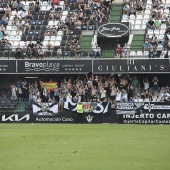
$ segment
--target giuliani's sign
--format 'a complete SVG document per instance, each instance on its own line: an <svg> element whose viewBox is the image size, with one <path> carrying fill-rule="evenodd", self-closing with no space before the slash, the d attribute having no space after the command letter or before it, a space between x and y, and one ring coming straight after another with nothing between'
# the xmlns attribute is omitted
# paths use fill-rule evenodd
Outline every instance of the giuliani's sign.
<svg viewBox="0 0 170 170"><path fill-rule="evenodd" d="M149 59L125 59L127 60L121 59L117 59L113 60L94 60L93 63L93 72L96 74L102 74L121 73L169 73L170 69L170 63L169 59L158 60L156 59L153 60Z"/></svg>
<svg viewBox="0 0 170 170"><path fill-rule="evenodd" d="M127 36L125 37L129 36L129 22L125 22L121 23L99 23L98 26L98 36L101 37L101 36L108 37L122 37Z"/></svg>

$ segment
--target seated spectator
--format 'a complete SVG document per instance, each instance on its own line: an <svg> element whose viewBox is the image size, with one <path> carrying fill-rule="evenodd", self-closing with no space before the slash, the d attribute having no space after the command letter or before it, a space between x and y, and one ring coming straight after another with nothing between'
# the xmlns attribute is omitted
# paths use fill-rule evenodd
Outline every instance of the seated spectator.
<svg viewBox="0 0 170 170"><path fill-rule="evenodd" d="M51 26L47 26L47 28L44 34L44 36L51 36Z"/></svg>
<svg viewBox="0 0 170 170"><path fill-rule="evenodd" d="M16 49L15 59L16 57L16 59L20 59L22 56L22 49L19 44Z"/></svg>
<svg viewBox="0 0 170 170"><path fill-rule="evenodd" d="M65 25L63 25L62 31L63 35L68 35L68 27L65 23Z"/></svg>
<svg viewBox="0 0 170 170"><path fill-rule="evenodd" d="M62 50L60 45L57 51L57 60L59 57L59 60L62 55Z"/></svg>
<svg viewBox="0 0 170 170"><path fill-rule="evenodd" d="M150 47L150 44L147 40L144 45L144 51L149 51Z"/></svg>
<svg viewBox="0 0 170 170"><path fill-rule="evenodd" d="M166 42L166 46L169 51L170 49L170 39Z"/></svg>
<svg viewBox="0 0 170 170"><path fill-rule="evenodd" d="M72 39L73 41L74 46L75 45L79 43L79 37L77 35L73 35Z"/></svg>
<svg viewBox="0 0 170 170"><path fill-rule="evenodd" d="M6 40L8 40L3 38L2 37L1 43L4 48L7 42Z"/></svg>
<svg viewBox="0 0 170 170"><path fill-rule="evenodd" d="M0 30L3 34L3 36L4 36L8 35L6 34L6 30L3 24L2 24L0 28Z"/></svg>
<svg viewBox="0 0 170 170"><path fill-rule="evenodd" d="M29 46L28 46L26 54L26 58L27 57L31 59L33 56L33 49Z"/></svg>
<svg viewBox="0 0 170 170"><path fill-rule="evenodd" d="M155 48L157 47L157 38L154 38L156 39L152 39L150 42L150 45Z"/></svg>
<svg viewBox="0 0 170 170"><path fill-rule="evenodd" d="M53 45L51 44L50 40L48 40L48 44L46 45L47 49L48 50L52 50L53 49Z"/></svg>
<svg viewBox="0 0 170 170"><path fill-rule="evenodd" d="M169 19L165 16L167 15L163 15L161 19L161 23L164 24L162 23L167 24L168 20Z"/></svg>
<svg viewBox="0 0 170 170"><path fill-rule="evenodd" d="M26 18L28 14L28 12L26 11L24 11L20 14L22 19L26 19Z"/></svg>
<svg viewBox="0 0 170 170"><path fill-rule="evenodd" d="M155 47L151 46L149 50L149 58L155 58L156 52L156 51Z"/></svg>
<svg viewBox="0 0 170 170"><path fill-rule="evenodd" d="M4 8L5 13L7 17L10 17L11 13L11 9L9 5L8 4L6 8Z"/></svg>
<svg viewBox="0 0 170 170"><path fill-rule="evenodd" d="M78 45L75 50L75 58L77 58L81 57L81 52L80 45Z"/></svg>
<svg viewBox="0 0 170 170"><path fill-rule="evenodd" d="M23 1L19 2L18 7L20 12L21 11L25 11L25 7L23 3L21 2Z"/></svg>
<svg viewBox="0 0 170 170"><path fill-rule="evenodd" d="M29 30L30 32L31 26L28 21L27 19L23 25L23 33L22 31L23 35L26 35L28 32Z"/></svg>
<svg viewBox="0 0 170 170"><path fill-rule="evenodd" d="M152 11L151 13L151 17L154 18L156 18L157 14L156 11Z"/></svg>
<svg viewBox="0 0 170 170"><path fill-rule="evenodd" d="M100 22L107 22L108 20L108 18L104 15L106 14L102 14Z"/></svg>
<svg viewBox="0 0 170 170"><path fill-rule="evenodd" d="M87 16L90 16L91 14L91 6L89 4L85 4L84 7L84 11Z"/></svg>
<svg viewBox="0 0 170 170"><path fill-rule="evenodd" d="M136 11L138 14L143 12L143 6L138 3L136 7Z"/></svg>
<svg viewBox="0 0 170 170"><path fill-rule="evenodd" d="M98 57L101 58L101 49L96 43L96 48L94 48L93 52L94 50L94 55L96 59Z"/></svg>
<svg viewBox="0 0 170 170"><path fill-rule="evenodd" d="M16 13L12 20L12 25L15 25L16 26L19 21L19 18L17 14Z"/></svg>
<svg viewBox="0 0 170 170"><path fill-rule="evenodd" d="M81 28L81 21L77 19L76 18L75 24L74 22L75 28L76 30L80 30Z"/></svg>
<svg viewBox="0 0 170 170"><path fill-rule="evenodd" d="M117 58L121 58L122 54L122 46L121 48L120 44L118 44L116 50L116 56Z"/></svg>
<svg viewBox="0 0 170 170"><path fill-rule="evenodd" d="M6 25L8 25L9 19L6 15L7 14L4 14L1 20L1 24Z"/></svg>
<svg viewBox="0 0 170 170"><path fill-rule="evenodd" d="M39 46L38 51L37 59L40 58L42 59L44 56L44 52L41 46Z"/></svg>
<svg viewBox="0 0 170 170"><path fill-rule="evenodd" d="M160 19L162 18L163 10L160 6L158 6L157 11L157 18Z"/></svg>
<svg viewBox="0 0 170 170"><path fill-rule="evenodd" d="M65 25L67 25L69 27L71 24L70 17L68 15L65 19Z"/></svg>
<svg viewBox="0 0 170 170"><path fill-rule="evenodd" d="M146 25L147 29L151 29L154 30L155 28L154 22L151 17L150 19Z"/></svg>
<svg viewBox="0 0 170 170"><path fill-rule="evenodd" d="M136 9L134 5L131 5L130 8L129 13L129 17L131 15L135 15L136 17Z"/></svg>
<svg viewBox="0 0 170 170"><path fill-rule="evenodd" d="M56 8L56 10L59 14L60 13L62 12L62 8L59 3Z"/></svg>
<svg viewBox="0 0 170 170"><path fill-rule="evenodd" d="M55 25L54 24L51 28L50 36L56 36L57 34L57 29Z"/></svg>
<svg viewBox="0 0 170 170"><path fill-rule="evenodd" d="M124 7L123 8L123 14L129 15L130 7L128 3L125 3Z"/></svg>
<svg viewBox="0 0 170 170"><path fill-rule="evenodd" d="M12 11L16 10L17 12L19 10L19 6L17 0L13 0L11 3L12 9Z"/></svg>
<svg viewBox="0 0 170 170"><path fill-rule="evenodd" d="M2 40L3 36L3 34L1 30L0 32L0 40Z"/></svg>
<svg viewBox="0 0 170 170"><path fill-rule="evenodd" d="M22 58L25 59L23 58L27 57L27 51L28 45L26 41L25 43L22 50Z"/></svg>
<svg viewBox="0 0 170 170"><path fill-rule="evenodd" d="M10 42L9 44L8 40L6 44L4 47L5 50L10 51L12 50L12 46Z"/></svg>
<svg viewBox="0 0 170 170"><path fill-rule="evenodd" d="M170 95L168 92L164 91L164 92L161 96L162 100L166 102L167 101L169 101Z"/></svg>
<svg viewBox="0 0 170 170"><path fill-rule="evenodd" d="M32 20L32 15L30 11L28 11L28 15L26 17L29 21Z"/></svg>
<svg viewBox="0 0 170 170"><path fill-rule="evenodd" d="M56 14L55 9L54 7L54 12L52 9L51 11L49 15L48 21L49 20L55 20L56 18Z"/></svg>
<svg viewBox="0 0 170 170"><path fill-rule="evenodd" d="M56 20L61 20L62 16L62 13L56 12L55 16Z"/></svg>
<svg viewBox="0 0 170 170"><path fill-rule="evenodd" d="M60 1L61 0L52 0L52 4L54 5L58 5Z"/></svg>
<svg viewBox="0 0 170 170"><path fill-rule="evenodd" d="M30 0L29 6L29 10L32 11L35 9L35 5L33 1L32 3L32 0Z"/></svg>
<svg viewBox="0 0 170 170"><path fill-rule="evenodd" d="M111 7L111 2L108 0L103 0L102 5L107 12L109 12Z"/></svg>
<svg viewBox="0 0 170 170"><path fill-rule="evenodd" d="M166 53L166 51L162 51L160 55L160 58L166 58L167 51ZM167 58L168 58L168 57L167 56Z"/></svg>
<svg viewBox="0 0 170 170"><path fill-rule="evenodd" d="M33 49L35 45L34 46L34 42L33 44L31 40L30 43L29 42L28 47L32 48Z"/></svg>
<svg viewBox="0 0 170 170"><path fill-rule="evenodd" d="M127 44L125 44L122 50L122 56L123 58L128 57L129 57L129 50L127 46Z"/></svg>
<svg viewBox="0 0 170 170"><path fill-rule="evenodd" d="M35 5L34 11L35 9L35 11L39 11L41 7L39 0L36 0Z"/></svg>
<svg viewBox="0 0 170 170"><path fill-rule="evenodd" d="M17 23L17 33L18 35L21 30L23 34L24 26L22 23L22 20L18 20L20 21Z"/></svg>
<svg viewBox="0 0 170 170"><path fill-rule="evenodd" d="M157 53L159 56L163 50L164 49L163 44L158 44L157 49L156 47Z"/></svg>
<svg viewBox="0 0 170 170"><path fill-rule="evenodd" d="M85 13L83 17L82 25L86 25L86 27L88 23L87 20L88 22L88 18Z"/></svg>
<svg viewBox="0 0 170 170"><path fill-rule="evenodd" d="M39 35L36 40L36 44L39 45L43 46L42 45L42 40Z"/></svg>
<svg viewBox="0 0 170 170"><path fill-rule="evenodd" d="M61 19L60 19L57 25L57 31L62 30L62 29L65 24Z"/></svg>
<svg viewBox="0 0 170 170"><path fill-rule="evenodd" d="M156 19L155 24L154 22L155 28L156 29L160 29L161 24L160 20Z"/></svg>

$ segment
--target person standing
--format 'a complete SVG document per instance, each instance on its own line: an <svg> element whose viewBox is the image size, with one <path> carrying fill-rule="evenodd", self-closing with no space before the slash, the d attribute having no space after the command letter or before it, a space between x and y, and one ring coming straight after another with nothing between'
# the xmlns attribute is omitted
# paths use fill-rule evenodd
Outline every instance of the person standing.
<svg viewBox="0 0 170 170"><path fill-rule="evenodd" d="M12 95L12 100L16 100L17 98L17 91L18 91L17 87L13 84L11 87Z"/></svg>
<svg viewBox="0 0 170 170"><path fill-rule="evenodd" d="M132 80L132 84L134 91L134 96L136 96L139 88L140 88L140 83L138 79L137 80L137 76L136 75L133 81Z"/></svg>
<svg viewBox="0 0 170 170"><path fill-rule="evenodd" d="M79 122L83 124L83 105L80 101L77 105L76 110L77 108L77 114L76 123L80 123Z"/></svg>
<svg viewBox="0 0 170 170"><path fill-rule="evenodd" d="M24 81L22 81L22 88L23 98L23 102L26 102L28 97L28 84L26 80L24 78Z"/></svg>
<svg viewBox="0 0 170 170"><path fill-rule="evenodd" d="M153 93L154 95L158 95L159 91L159 80L157 76L154 76L153 81L152 79L153 85Z"/></svg>
<svg viewBox="0 0 170 170"><path fill-rule="evenodd" d="M100 100L103 101L105 100L106 96L106 91L103 86L102 88L101 86L100 93Z"/></svg>
<svg viewBox="0 0 170 170"><path fill-rule="evenodd" d="M61 93L61 91L59 87L58 86L57 84L56 87L54 89L54 93L55 101L58 102L59 102L59 97Z"/></svg>
<svg viewBox="0 0 170 170"><path fill-rule="evenodd" d="M63 94L60 94L59 99L58 108L59 112L62 112L64 107L64 99Z"/></svg>
<svg viewBox="0 0 170 170"><path fill-rule="evenodd" d="M121 58L122 54L122 48L119 43L116 48L116 58Z"/></svg>

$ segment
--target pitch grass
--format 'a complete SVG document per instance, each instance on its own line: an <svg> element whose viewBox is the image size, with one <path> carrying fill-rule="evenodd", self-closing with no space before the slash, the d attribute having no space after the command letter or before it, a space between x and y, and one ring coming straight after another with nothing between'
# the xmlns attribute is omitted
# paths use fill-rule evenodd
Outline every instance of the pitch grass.
<svg viewBox="0 0 170 170"><path fill-rule="evenodd" d="M94 124L77 124L79 125L71 124L0 124L0 170L170 170L170 126L152 125L124 125L102 124L98 125Z"/></svg>

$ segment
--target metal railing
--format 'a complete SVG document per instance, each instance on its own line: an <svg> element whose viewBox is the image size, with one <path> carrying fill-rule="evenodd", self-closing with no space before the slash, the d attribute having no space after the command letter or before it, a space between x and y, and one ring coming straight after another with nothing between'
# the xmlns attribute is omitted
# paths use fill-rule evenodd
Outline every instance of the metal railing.
<svg viewBox="0 0 170 170"><path fill-rule="evenodd" d="M69 50L69 48L65 46L65 47L60 48L62 49L62 54L59 55L57 51L57 48L53 48L52 50L49 50L45 48L43 48L44 55L43 58L61 59L78 58L101 58L105 59L114 58L159 58L163 51L164 51L164 57L161 58L168 58L170 53L170 51L167 49L158 49L153 52L155 53L150 52L150 50L144 50L143 47L139 48L127 48L127 52L123 52L119 55L116 54L116 50L114 48L113 50L107 49L102 49L101 52L96 52L96 49L94 48L81 48L81 52L79 52L75 50ZM15 59L16 55L17 55L16 50L16 48L12 48L11 50L6 50L0 51L0 59ZM20 59L23 59L36 58L39 56L36 50L34 51L33 49L33 52L32 57L29 57L29 53L28 53L25 51L21 51L21 55Z"/></svg>

